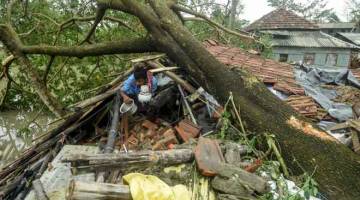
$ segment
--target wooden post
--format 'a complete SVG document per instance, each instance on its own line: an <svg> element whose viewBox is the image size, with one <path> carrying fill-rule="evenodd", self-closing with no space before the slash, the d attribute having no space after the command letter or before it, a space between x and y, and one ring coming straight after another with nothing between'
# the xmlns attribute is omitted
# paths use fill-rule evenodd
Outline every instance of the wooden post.
<svg viewBox="0 0 360 200"><path fill-rule="evenodd" d="M67 191L66 195L66 199L69 200L98 200L102 199L113 200L132 200L131 194L130 191L129 186L112 184L98 183L94 182L92 183L88 183L76 181L72 181Z"/></svg>
<svg viewBox="0 0 360 200"><path fill-rule="evenodd" d="M174 150L158 151L144 151L123 153L99 154L78 154L75 152L62 158L62 162L70 162L74 165L79 168L102 169L107 170L110 168L133 167L133 166L141 168L142 167L147 167L154 164L168 165L172 165L190 162L193 161L194 156L192 149L172 149Z"/></svg>

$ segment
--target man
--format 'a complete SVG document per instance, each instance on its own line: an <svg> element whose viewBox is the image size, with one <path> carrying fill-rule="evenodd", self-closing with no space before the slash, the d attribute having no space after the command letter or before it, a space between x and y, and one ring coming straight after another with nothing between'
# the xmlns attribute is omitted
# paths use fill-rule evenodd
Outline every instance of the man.
<svg viewBox="0 0 360 200"><path fill-rule="evenodd" d="M124 102L128 104L132 102L133 99L135 101L133 102L138 102L138 96L140 92L140 87L143 85L147 85L149 88L153 96L157 88L157 80L146 68L145 70L145 65L141 63L138 63L135 67L134 73L128 77L126 81L124 83L121 89L120 94L122 97Z"/></svg>

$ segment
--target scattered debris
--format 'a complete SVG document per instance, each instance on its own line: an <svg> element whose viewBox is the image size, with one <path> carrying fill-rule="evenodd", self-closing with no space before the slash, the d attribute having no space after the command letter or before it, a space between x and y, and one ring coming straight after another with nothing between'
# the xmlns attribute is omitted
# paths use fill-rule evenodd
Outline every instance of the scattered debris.
<svg viewBox="0 0 360 200"><path fill-rule="evenodd" d="M58 198L63 200L67 188L67 199L129 199L139 200L139 196L150 199L168 199L169 195L179 192L174 199L190 199L194 200L207 199L211 200L220 199L256 199L270 192L270 186L266 178L259 176L272 152L282 164L281 170L287 178L289 174L273 139L269 143L268 152L264 153L255 148L256 137L252 138L242 121L240 110L233 101L230 92L229 105L221 106L212 95L197 86L193 81L183 79L181 75L170 71L178 68L169 69L160 62L164 55L142 58L153 68L161 68L157 72L173 81L164 81L164 85L159 86L158 92L161 97L153 97L161 108L155 113L142 112L141 106L153 106L152 103L138 105L138 111L132 114L125 112L119 114L121 102L117 94L110 104L110 97L93 100L86 106L93 105L84 115L79 113L79 118L73 119L69 124L75 123L69 131L66 126L53 133L55 137L51 142L66 141L65 137L77 144L86 144L92 146L90 151L83 150L79 151L73 150L56 158L58 160L53 169L48 169L40 179L45 186L51 183L61 183L54 187L44 187L44 193L33 191L27 200L33 199L35 192L40 196L47 196L53 200L53 190L61 191ZM264 83L272 84L274 88L290 95L298 95L288 97L287 102L301 113L316 118L320 109L318 105L310 98L302 96L304 91L296 84L293 71L285 64L279 67L285 72L280 72L273 62L265 59L258 63L258 58L254 58L249 54L232 49L227 52L225 47L218 47L213 45L213 50L225 59L229 56L231 62L246 64L237 67L244 67L259 76ZM323 132L317 132L307 123L292 118L289 122L296 128L306 129L308 134L315 134L323 136ZM10 176L17 171L2 172L2 177ZM19 163L31 163L27 158L22 157ZM231 56L235 51L242 56L236 58ZM29 153L36 160L41 154ZM40 147L45 148L48 140L44 140ZM84 173L87 178L76 179ZM119 87L117 82L111 90ZM236 138L231 141L225 140L232 137ZM60 173L60 165L65 174ZM33 152L42 151L35 148ZM43 181L45 175L48 179ZM233 109L227 110L227 106Z"/></svg>

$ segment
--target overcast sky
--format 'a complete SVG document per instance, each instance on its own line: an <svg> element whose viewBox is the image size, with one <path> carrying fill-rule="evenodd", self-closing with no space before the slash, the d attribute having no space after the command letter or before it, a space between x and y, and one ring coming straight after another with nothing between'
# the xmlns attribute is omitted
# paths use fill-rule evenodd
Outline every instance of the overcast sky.
<svg viewBox="0 0 360 200"><path fill-rule="evenodd" d="M248 20L252 22L257 19L258 19L269 12L270 12L274 9L270 7L269 8L267 1L268 0L241 0L242 2L245 6L244 14L241 15L242 18ZM330 8L334 8L341 20L345 21L347 20L346 9L346 4L347 0L328 0L328 7ZM306 2L306 0L297 0L300 2ZM218 1L222 1L224 0L220 0Z"/></svg>

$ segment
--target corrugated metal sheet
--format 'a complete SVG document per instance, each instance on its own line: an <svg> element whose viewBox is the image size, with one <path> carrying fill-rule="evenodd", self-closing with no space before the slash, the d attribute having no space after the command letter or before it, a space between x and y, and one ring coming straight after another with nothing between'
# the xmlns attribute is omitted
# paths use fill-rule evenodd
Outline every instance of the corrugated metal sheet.
<svg viewBox="0 0 360 200"><path fill-rule="evenodd" d="M360 33L336 33L342 36L352 42L357 45L360 45Z"/></svg>
<svg viewBox="0 0 360 200"><path fill-rule="evenodd" d="M341 22L339 23L321 23L317 25L321 28L319 29L353 29L351 28L355 27L355 23L347 22Z"/></svg>
<svg viewBox="0 0 360 200"><path fill-rule="evenodd" d="M274 37L272 41L273 45L273 46L286 47L296 47L317 48L337 48L354 49L359 48L354 45L336 38L320 31L287 31L280 35L281 30L276 32L280 32L278 34L274 33L273 35ZM286 35L286 37L280 37L282 38L277 37L278 35L282 36Z"/></svg>

